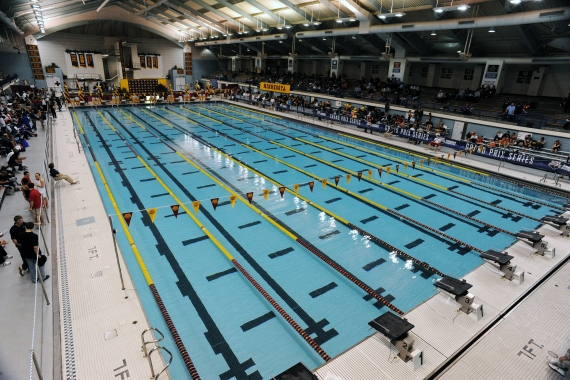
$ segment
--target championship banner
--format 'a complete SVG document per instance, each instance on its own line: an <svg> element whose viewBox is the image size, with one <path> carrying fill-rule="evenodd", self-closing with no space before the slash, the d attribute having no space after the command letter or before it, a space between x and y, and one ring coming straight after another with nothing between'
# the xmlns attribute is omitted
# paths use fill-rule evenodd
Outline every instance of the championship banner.
<svg viewBox="0 0 570 380"><path fill-rule="evenodd" d="M139 56L140 64L141 69L147 68L146 67L146 61L145 56Z"/></svg>
<svg viewBox="0 0 570 380"><path fill-rule="evenodd" d="M70 53L70 57L71 63L73 67L79 67L78 63L78 59L76 53Z"/></svg>
<svg viewBox="0 0 570 380"><path fill-rule="evenodd" d="M154 69L158 69L158 57L154 56L156 57L153 57L153 67Z"/></svg>
<svg viewBox="0 0 570 380"><path fill-rule="evenodd" d="M82 53L78 53L79 61L80 66L82 67L86 67L86 63L84 54Z"/></svg>
<svg viewBox="0 0 570 380"><path fill-rule="evenodd" d="M152 67L152 57L150 56L148 56L146 57L147 61L147 66L150 70Z"/></svg>
<svg viewBox="0 0 570 380"><path fill-rule="evenodd" d="M88 67L93 68L94 68L94 64L93 55L91 54L86 54L87 64Z"/></svg>
<svg viewBox="0 0 570 380"><path fill-rule="evenodd" d="M290 85L273 83L265 82L260 82L259 86L259 90L264 91L274 92L285 93L290 93Z"/></svg>

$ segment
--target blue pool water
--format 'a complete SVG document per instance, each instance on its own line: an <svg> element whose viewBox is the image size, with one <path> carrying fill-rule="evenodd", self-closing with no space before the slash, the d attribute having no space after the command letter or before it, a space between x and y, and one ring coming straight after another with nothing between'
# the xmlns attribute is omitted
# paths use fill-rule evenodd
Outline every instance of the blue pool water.
<svg viewBox="0 0 570 380"><path fill-rule="evenodd" d="M540 217L555 213L565 200L557 196L445 165L404 168L400 160L412 161L410 154L355 140L293 121L257 113L235 106L210 104L202 106L177 106L77 112L77 116L121 212L134 212L129 229L166 307L200 375L205 379L268 379L302 360L311 369L323 364L323 359L308 345L182 209L176 218L169 206L177 204L170 191L192 211L191 201L202 201L197 219L267 292L330 356L336 356L372 333L366 323L389 309L240 200L232 207L228 196L253 192L253 206L356 277L401 310L407 312L437 292L432 284L440 277L376 242L371 235L447 275L462 277L483 263L477 252L465 247L464 243L481 250L503 249L515 242L514 236L492 229L492 225L511 232L536 228ZM177 350L138 266L125 235L120 231L117 238L151 324L165 333L167 349ZM104 203L116 226L120 224L98 174L93 172ZM177 352L171 370L174 379L190 378ZM488 226L424 202L422 198L485 222ZM298 183L300 198L289 192L280 197L279 185L291 189ZM376 168L391 164L393 173L379 177ZM159 207L154 224L143 209ZM354 175L348 184L345 174L365 171L361 182ZM403 220L385 208L396 211L412 220ZM215 212L209 201L220 198ZM332 186L335 176L341 176L337 189ZM401 175L394 174L394 165L399 163ZM374 169L372 181L368 180L367 169ZM162 182L158 181L141 161L145 162ZM271 189L267 201L263 196L263 189ZM328 178L326 190L319 181ZM312 193L306 184L315 181ZM440 234L419 226L428 225ZM367 232L361 235L352 225ZM187 156L197 167L184 160Z"/></svg>

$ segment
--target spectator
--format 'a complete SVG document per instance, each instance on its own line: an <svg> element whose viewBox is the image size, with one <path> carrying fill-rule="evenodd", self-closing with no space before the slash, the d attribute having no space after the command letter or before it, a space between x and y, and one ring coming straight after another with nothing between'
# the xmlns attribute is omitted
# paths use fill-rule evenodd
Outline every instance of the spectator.
<svg viewBox="0 0 570 380"><path fill-rule="evenodd" d="M561 144L559 140L556 140L553 145L552 150L552 152L556 153L560 150L561 146Z"/></svg>
<svg viewBox="0 0 570 380"><path fill-rule="evenodd" d="M18 268L20 276L24 276L24 273L28 270L28 265L25 257L21 248L21 244L17 240L18 235L26 230L24 221L22 216L18 215L14 217L14 225L10 229L10 236L12 241L15 245L18 250L23 261L23 264Z"/></svg>
<svg viewBox="0 0 570 380"><path fill-rule="evenodd" d="M43 199L41 194L35 187L34 182L27 183L30 190L29 197L30 200L29 205L29 211L31 212L34 219L34 223L37 225L43 225L44 222L42 212L42 203Z"/></svg>
<svg viewBox="0 0 570 380"><path fill-rule="evenodd" d="M516 106L513 104L515 103L511 103L508 107L507 105L504 115L508 115L507 116L508 121L514 121L514 113L516 109Z"/></svg>
<svg viewBox="0 0 570 380"><path fill-rule="evenodd" d="M32 221L25 224L26 230L24 232L19 233L17 239L27 263L29 270L32 283L36 283L38 274L36 272L36 264L38 264L39 271L43 281L49 279L49 275L45 275L43 265L40 266L38 262L41 257L41 252L39 248L39 242L38 235L33 232L34 224Z"/></svg>
<svg viewBox="0 0 570 380"><path fill-rule="evenodd" d="M48 164L50 176L55 179L60 180L62 179L67 181L68 182L73 185L78 183L78 181L74 181L70 176L63 174L62 174L57 170L55 168L54 163L52 163Z"/></svg>
<svg viewBox="0 0 570 380"><path fill-rule="evenodd" d="M497 141L500 141L503 137L503 133L499 130L495 136L494 139L495 143Z"/></svg>

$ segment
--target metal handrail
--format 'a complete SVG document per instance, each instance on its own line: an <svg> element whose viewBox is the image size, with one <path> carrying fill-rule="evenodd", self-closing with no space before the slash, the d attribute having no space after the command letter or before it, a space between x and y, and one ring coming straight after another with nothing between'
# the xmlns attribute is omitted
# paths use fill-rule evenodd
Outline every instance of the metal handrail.
<svg viewBox="0 0 570 380"><path fill-rule="evenodd" d="M141 334L142 348L144 354L143 357L147 357L148 355L147 348L146 350L146 345L152 343L157 343L161 342L164 338L164 335L157 329L153 327L149 327L149 328L144 330ZM144 339L144 334L149 331L155 331L161 335L161 338L157 340L151 341L146 342Z"/></svg>
<svg viewBox="0 0 570 380"><path fill-rule="evenodd" d="M151 350L148 355L148 358L151 369L151 379L156 380L157 380L162 373L166 371L169 366L171 365L173 358L173 356L171 352L166 348L162 346L157 346ZM159 372L155 375L154 372L154 368L152 364L151 358L151 354L155 351L161 350L161 349L167 352L170 356L169 360L165 367Z"/></svg>
<svg viewBox="0 0 570 380"><path fill-rule="evenodd" d="M154 327L150 327L145 329L141 334L143 357L147 357L151 371L151 379L156 380L171 364L173 359L173 355L169 350L162 346L157 344L165 338L161 331ZM155 375L154 367L151 358L152 353L161 349L167 352L170 356L168 362L164 368L159 372ZM155 331L160 334L160 338L156 340L146 341L144 335L150 331ZM147 345L153 343L157 345L149 351L147 351Z"/></svg>

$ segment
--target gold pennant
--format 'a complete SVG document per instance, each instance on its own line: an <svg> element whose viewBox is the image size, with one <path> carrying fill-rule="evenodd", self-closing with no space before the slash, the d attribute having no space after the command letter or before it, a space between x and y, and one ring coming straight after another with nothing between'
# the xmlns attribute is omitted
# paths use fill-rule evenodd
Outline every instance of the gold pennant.
<svg viewBox="0 0 570 380"><path fill-rule="evenodd" d="M158 210L158 208L150 208L152 209L147 209L147 212L150 218L152 223L154 223L155 218Z"/></svg>
<svg viewBox="0 0 570 380"><path fill-rule="evenodd" d="M298 194L298 191L300 186L299 184L295 184L293 185L295 193Z"/></svg>
<svg viewBox="0 0 570 380"><path fill-rule="evenodd" d="M192 205L196 214L198 214L200 206L200 201L195 201L191 203L193 204Z"/></svg>
<svg viewBox="0 0 570 380"><path fill-rule="evenodd" d="M373 172L372 170L368 170L368 176L371 180Z"/></svg>
<svg viewBox="0 0 570 380"><path fill-rule="evenodd" d="M386 168L387 175L391 174L390 173L391 168L392 167L388 166Z"/></svg>
<svg viewBox="0 0 570 380"><path fill-rule="evenodd" d="M323 179L321 180L323 187L323 189L326 189L327 181L327 179Z"/></svg>
<svg viewBox="0 0 570 380"><path fill-rule="evenodd" d="M410 163L405 163L404 166L404 170L406 171L409 164Z"/></svg>
<svg viewBox="0 0 570 380"><path fill-rule="evenodd" d="M237 197L236 195L232 195L229 197L231 204L232 208L234 207L236 202Z"/></svg>
<svg viewBox="0 0 570 380"><path fill-rule="evenodd" d="M450 158L450 154L448 152L447 156L447 160L451 159Z"/></svg>
<svg viewBox="0 0 570 380"><path fill-rule="evenodd" d="M264 200L267 200L269 195L271 191L270 189L264 189L263 192Z"/></svg>

